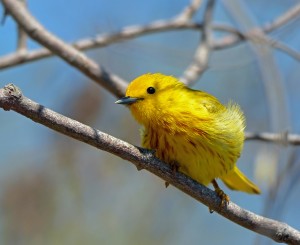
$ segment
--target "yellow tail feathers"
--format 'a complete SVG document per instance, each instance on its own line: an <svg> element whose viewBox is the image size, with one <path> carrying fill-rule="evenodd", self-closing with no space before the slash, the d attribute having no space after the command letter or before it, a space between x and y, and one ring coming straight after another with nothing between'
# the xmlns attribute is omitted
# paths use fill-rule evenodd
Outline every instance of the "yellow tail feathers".
<svg viewBox="0 0 300 245"><path fill-rule="evenodd" d="M245 176L235 165L234 170L230 172L230 173L220 179L230 188L230 189L242 191L252 194L260 194L260 189Z"/></svg>

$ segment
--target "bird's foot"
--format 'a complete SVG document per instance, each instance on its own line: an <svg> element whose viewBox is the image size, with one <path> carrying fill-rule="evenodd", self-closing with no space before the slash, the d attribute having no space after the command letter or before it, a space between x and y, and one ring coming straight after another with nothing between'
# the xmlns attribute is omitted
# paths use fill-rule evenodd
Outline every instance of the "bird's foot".
<svg viewBox="0 0 300 245"><path fill-rule="evenodd" d="M212 182L213 185L216 193L220 198L221 200L220 207L222 207L222 208L226 206L226 204L227 206L230 200L229 196L220 188L215 179ZM209 207L209 212L212 213L214 212L214 210L210 208Z"/></svg>
<svg viewBox="0 0 300 245"><path fill-rule="evenodd" d="M228 205L228 204L230 200L229 196L225 193L224 192L223 190L219 188L220 189L215 189L215 191L220 198L221 200L221 205L219 206L224 207L227 205Z"/></svg>

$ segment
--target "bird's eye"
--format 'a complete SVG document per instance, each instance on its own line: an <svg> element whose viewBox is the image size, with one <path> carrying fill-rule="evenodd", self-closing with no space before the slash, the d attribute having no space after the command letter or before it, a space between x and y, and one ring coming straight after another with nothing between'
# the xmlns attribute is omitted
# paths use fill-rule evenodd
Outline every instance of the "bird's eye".
<svg viewBox="0 0 300 245"><path fill-rule="evenodd" d="M151 87L148 87L147 89L147 93L150 94L154 94L155 92L155 88Z"/></svg>

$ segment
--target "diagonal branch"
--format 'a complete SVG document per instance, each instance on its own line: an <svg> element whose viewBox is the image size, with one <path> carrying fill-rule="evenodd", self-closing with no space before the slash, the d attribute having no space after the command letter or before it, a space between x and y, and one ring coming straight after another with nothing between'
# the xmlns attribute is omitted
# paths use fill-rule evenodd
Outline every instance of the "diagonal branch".
<svg viewBox="0 0 300 245"><path fill-rule="evenodd" d="M225 207L221 207L219 198L215 192L200 184L183 174L178 172L176 173L166 164L154 157L153 152L135 146L95 129L57 113L23 96L21 91L11 83L0 90L0 107L6 110L13 110L25 116L58 132L120 157L133 163L139 169L145 169L161 178L187 194L215 211L226 218L248 229L268 237L277 242L284 242L290 244L300 244L300 232L286 224L281 222L260 216L242 208L231 202Z"/></svg>
<svg viewBox="0 0 300 245"><path fill-rule="evenodd" d="M212 34L212 26L211 22L212 22L213 11L215 3L215 0L209 0L207 4L204 16L203 24L203 28L200 42L198 48L196 49L194 59L192 63L188 66L180 80L186 84L190 84L200 78L201 74L207 69L211 50L213 41Z"/></svg>
<svg viewBox="0 0 300 245"><path fill-rule="evenodd" d="M186 22L190 20L200 7L203 1L201 0L191 0L191 3L186 7L183 10L175 19L178 21Z"/></svg>
<svg viewBox="0 0 300 245"><path fill-rule="evenodd" d="M298 4L292 7L287 11L277 18L264 26L263 31L267 33L271 32L281 27L291 21L291 20L296 18L299 17L300 13L300 4Z"/></svg>
<svg viewBox="0 0 300 245"><path fill-rule="evenodd" d="M266 35L266 32L263 32L261 28L253 28L246 32L243 32L237 29L227 25L220 25L219 27L218 25L218 30L224 32L228 32L233 34L240 39L240 41L245 40L258 44L265 45L269 45L269 46L279 50L289 55L293 58L299 61L300 61L300 53L281 42L270 37ZM231 42L232 39L228 38L228 39L225 38L218 41L214 42L214 49L219 50L217 49L222 49L231 47L232 45L236 45L239 43Z"/></svg>
<svg viewBox="0 0 300 245"><path fill-rule="evenodd" d="M254 28L256 29L260 29L260 31L266 34L267 34L281 27L286 24L293 19L300 16L300 4L296 4L298 5L292 7L287 11L277 18L269 23L265 24L263 27L259 28ZM223 38L215 43L214 42L213 48L217 50L231 47L245 40L246 39L242 36L238 35L228 35Z"/></svg>
<svg viewBox="0 0 300 245"><path fill-rule="evenodd" d="M27 10L22 3L17 0L2 0L3 4L5 8L8 12L24 30L30 37L44 46L63 59L72 66L75 67L87 76L96 82L102 85L112 93L118 97L120 97L124 95L127 83L119 77L107 71L102 67L79 51L73 47L65 43L45 29Z"/></svg>

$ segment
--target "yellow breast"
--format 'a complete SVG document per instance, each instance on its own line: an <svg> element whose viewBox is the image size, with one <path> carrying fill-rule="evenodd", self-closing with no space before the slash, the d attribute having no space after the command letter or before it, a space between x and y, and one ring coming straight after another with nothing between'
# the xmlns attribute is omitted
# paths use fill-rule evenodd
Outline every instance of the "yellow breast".
<svg viewBox="0 0 300 245"><path fill-rule="evenodd" d="M177 132L171 132L169 128L161 127L155 127L149 126L145 128L142 136L143 140L143 147L156 150L156 156L167 163L172 164L176 163L179 167L179 171L184 173L202 184L207 185L215 178L220 178L233 168L240 154L242 147L242 143L233 141L228 138L212 136L199 128L192 128L181 122L180 127L181 131Z"/></svg>

